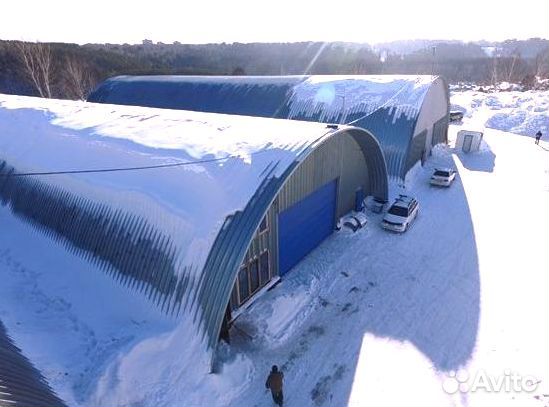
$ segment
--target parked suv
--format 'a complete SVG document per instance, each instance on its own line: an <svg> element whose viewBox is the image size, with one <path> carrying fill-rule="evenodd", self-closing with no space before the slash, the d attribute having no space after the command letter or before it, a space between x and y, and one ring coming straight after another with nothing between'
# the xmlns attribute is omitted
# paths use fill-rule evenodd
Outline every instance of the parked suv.
<svg viewBox="0 0 549 407"><path fill-rule="evenodd" d="M417 216L419 209L419 204L415 198L405 195L400 195L391 206L385 215L382 221L382 227L395 232L405 232L408 228L410 224Z"/></svg>
<svg viewBox="0 0 549 407"><path fill-rule="evenodd" d="M436 169L431 177L430 182L431 185L449 187L454 180L456 176L456 171L452 169L448 168L442 168L440 169Z"/></svg>

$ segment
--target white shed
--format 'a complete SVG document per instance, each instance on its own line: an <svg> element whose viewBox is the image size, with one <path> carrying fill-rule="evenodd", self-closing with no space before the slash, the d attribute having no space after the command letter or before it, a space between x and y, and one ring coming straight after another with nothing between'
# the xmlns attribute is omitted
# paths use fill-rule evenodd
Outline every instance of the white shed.
<svg viewBox="0 0 549 407"><path fill-rule="evenodd" d="M483 133L478 131L460 130L457 135L457 138L455 146L456 149L461 149L462 151L467 153L472 152L479 151L483 136Z"/></svg>

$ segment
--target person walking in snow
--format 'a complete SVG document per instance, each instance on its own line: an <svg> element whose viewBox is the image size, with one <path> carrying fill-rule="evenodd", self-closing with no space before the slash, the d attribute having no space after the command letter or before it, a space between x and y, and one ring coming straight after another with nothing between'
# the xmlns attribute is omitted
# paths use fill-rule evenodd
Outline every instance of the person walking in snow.
<svg viewBox="0 0 549 407"><path fill-rule="evenodd" d="M266 388L271 390L273 400L278 406L283 407L283 390L282 392L283 384L283 376L284 378L283 372L279 371L277 365L273 365L270 373L265 384Z"/></svg>
<svg viewBox="0 0 549 407"><path fill-rule="evenodd" d="M542 132L540 131L538 131L535 136L536 139L535 144L538 144L539 146L539 142L542 136Z"/></svg>

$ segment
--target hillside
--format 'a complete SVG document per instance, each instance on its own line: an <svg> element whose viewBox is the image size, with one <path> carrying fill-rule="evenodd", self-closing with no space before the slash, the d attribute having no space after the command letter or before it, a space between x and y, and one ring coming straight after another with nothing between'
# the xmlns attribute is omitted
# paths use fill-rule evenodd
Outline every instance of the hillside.
<svg viewBox="0 0 549 407"><path fill-rule="evenodd" d="M375 45L339 42L257 43L209 44L197 45L177 43L165 44L144 40L142 44L88 44L84 45L57 43L41 44L50 52L51 68L48 81L53 98L82 99L101 81L116 75L164 74L193 75L293 75L316 74L432 74L444 76L450 83L465 82L474 82L485 85L498 83L502 81L521 83L532 88L536 76L543 78L549 77L549 41L541 39L531 39L524 41L511 40L499 43L465 43L458 41L402 41ZM0 41L0 93L28 95L40 95L25 69L17 41Z"/></svg>

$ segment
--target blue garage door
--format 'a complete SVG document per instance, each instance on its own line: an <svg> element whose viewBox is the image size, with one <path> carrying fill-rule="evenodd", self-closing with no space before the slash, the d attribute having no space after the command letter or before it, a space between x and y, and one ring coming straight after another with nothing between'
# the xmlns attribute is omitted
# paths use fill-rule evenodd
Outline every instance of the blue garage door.
<svg viewBox="0 0 549 407"><path fill-rule="evenodd" d="M305 256L333 232L336 206L337 179L326 184L289 208L280 213L278 217L279 274L284 275Z"/></svg>

